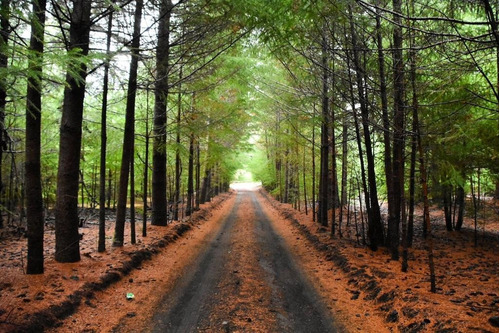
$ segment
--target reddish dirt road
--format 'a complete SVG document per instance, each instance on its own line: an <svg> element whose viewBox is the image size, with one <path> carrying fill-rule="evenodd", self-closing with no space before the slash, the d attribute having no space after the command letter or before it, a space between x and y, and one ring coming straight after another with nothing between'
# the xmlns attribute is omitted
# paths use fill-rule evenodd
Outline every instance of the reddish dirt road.
<svg viewBox="0 0 500 333"><path fill-rule="evenodd" d="M436 248L440 291L436 294L427 292L426 253L417 245L412 251L411 270L409 274L400 273L399 262L389 261L383 249L374 253L348 239L333 239L306 216L260 193L239 190L230 194L223 194L204 206L190 223L175 222L166 227L148 227L149 234L135 245L127 244L122 248L109 247L106 253L98 254L94 248L97 228L87 227L82 245L85 249L81 263L61 264L47 256L47 273L38 277L22 274L22 260L16 260L24 240L11 240L0 248L2 271L0 278L0 331L12 332L28 323L38 322L44 310L58 308L55 320L45 326L48 332L242 332L447 332L499 332L493 320L498 317L498 242L484 238L477 248L472 247L466 234L438 233L441 239ZM111 273L121 277L102 290L78 295L85 286ZM132 256L140 250L151 253L151 260L141 261L136 268L117 275L121 268L126 267ZM53 231L47 230L48 252L53 241ZM64 305L70 301L78 304L71 310ZM126 293L133 293L135 298L127 300Z"/></svg>
<svg viewBox="0 0 500 333"><path fill-rule="evenodd" d="M321 299L294 262L283 239L276 232L270 220L263 212L255 192L243 191L238 193L236 202L214 237L209 242L206 250L180 280L172 293L167 294L153 317L152 328L145 331L162 332L229 331L278 332L328 332L341 331L334 323Z"/></svg>

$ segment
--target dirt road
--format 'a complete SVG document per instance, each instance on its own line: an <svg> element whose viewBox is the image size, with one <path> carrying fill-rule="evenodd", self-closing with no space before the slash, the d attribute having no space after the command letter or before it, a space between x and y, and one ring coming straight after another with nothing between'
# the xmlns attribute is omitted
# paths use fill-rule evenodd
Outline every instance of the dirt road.
<svg viewBox="0 0 500 333"><path fill-rule="evenodd" d="M230 213L219 226L219 230L207 241L206 248L202 253L178 280L172 292L165 296L155 311L151 325L144 331L161 332L222 332L241 331L264 332L334 332L343 330L336 325L315 291L295 263L283 240L277 233L272 222L263 212L255 192L249 191L239 191L234 205Z"/></svg>

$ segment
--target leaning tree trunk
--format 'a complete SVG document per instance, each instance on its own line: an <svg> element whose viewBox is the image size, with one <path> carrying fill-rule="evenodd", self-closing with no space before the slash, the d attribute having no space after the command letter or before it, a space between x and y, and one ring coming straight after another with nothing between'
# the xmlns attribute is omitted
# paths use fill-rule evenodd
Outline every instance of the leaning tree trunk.
<svg viewBox="0 0 500 333"><path fill-rule="evenodd" d="M162 0L160 6L159 18L158 41L156 55L156 68L155 95L154 117L153 128L153 160L152 183L152 225L167 226L167 199L166 195L167 189L166 166L166 149L167 137L166 133L167 117L168 76L169 72L169 65L168 65L170 49L169 41L170 31L170 21L172 6L171 0Z"/></svg>
<svg viewBox="0 0 500 333"><path fill-rule="evenodd" d="M140 36L140 31L143 2L142 0L137 0L134 18L134 33L131 48L132 54L130 66L128 86L126 108L124 137L120 175L119 189L116 218L113 246L123 246L124 242L124 233L126 213L126 209L128 190L128 183L130 171L130 166L133 160L135 128L135 105L137 86L137 77L139 56ZM132 178L131 182L135 181Z"/></svg>
<svg viewBox="0 0 500 333"><path fill-rule="evenodd" d="M80 155L82 134L83 108L85 93L87 69L85 61L77 59L68 66L72 67L67 71L60 131L59 157L57 181L57 188L55 232L56 244L55 260L61 262L75 262L80 260L79 242L80 238L78 231L79 224L78 213L78 194ZM69 32L69 52L78 51L81 58L88 56L89 46L91 0L73 0L73 7Z"/></svg>
<svg viewBox="0 0 500 333"><path fill-rule="evenodd" d="M100 159L99 204L99 225L98 248L98 252L104 252L106 247L105 244L105 225L106 219L105 215L106 187L106 163L107 141L107 114L109 79L110 57L110 53L112 33L113 11L110 11L108 19L107 36L107 45L106 50L107 58L104 67L104 75L102 104L101 117L101 146Z"/></svg>
<svg viewBox="0 0 500 333"><path fill-rule="evenodd" d="M26 192L27 222L28 251L27 258L27 274L40 274L44 272L44 255L43 250L44 228L44 218L41 179L41 168L40 164L41 154L41 86L42 63L44 48L44 39L46 0L34 0L32 3L34 16L32 17L29 61L30 75L28 79L26 121L26 155L25 172Z"/></svg>

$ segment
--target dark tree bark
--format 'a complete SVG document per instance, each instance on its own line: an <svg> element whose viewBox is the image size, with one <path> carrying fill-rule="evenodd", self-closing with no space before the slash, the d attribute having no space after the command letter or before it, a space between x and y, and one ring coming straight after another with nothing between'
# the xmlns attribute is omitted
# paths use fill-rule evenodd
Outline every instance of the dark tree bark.
<svg viewBox="0 0 500 333"><path fill-rule="evenodd" d="M339 232L342 226L345 206L347 203L347 162L348 146L347 142L348 138L347 112L345 112L342 118L342 123L343 121L342 128L342 158L341 193L340 205L339 218Z"/></svg>
<svg viewBox="0 0 500 333"><path fill-rule="evenodd" d="M170 20L172 8L172 4L171 0L161 0L160 7L159 16L158 43L156 53L156 65L155 98L153 129L153 160L152 183L152 225L167 226L167 199L166 195L167 189L166 166L166 145L167 103L168 91L169 59L170 47L169 43L170 29Z"/></svg>
<svg viewBox="0 0 500 333"><path fill-rule="evenodd" d="M349 6L350 14L351 35L353 48L353 62L356 75L356 82L361 112L363 132L365 147L365 151L367 163L369 198L370 204L367 210L368 218L368 234L370 241L370 247L375 251L384 241L384 237L383 226L381 220L380 209L377 190L374 158L369 125L369 114L364 78L364 69L360 62L358 42L350 6Z"/></svg>
<svg viewBox="0 0 500 333"><path fill-rule="evenodd" d="M393 64L394 86L394 112L393 127L394 131L393 142L392 179L392 189L393 193L392 197L387 197L390 202L389 210L387 240L387 244L391 252L391 257L394 261L399 259L399 252L400 226L403 206L402 204L404 193L404 144L405 138L404 133L405 113L404 96L405 92L404 81L404 65L402 53L403 41L401 22L401 0L393 0L393 9L395 13L393 19L395 23L393 33Z"/></svg>
<svg viewBox="0 0 500 333"><path fill-rule="evenodd" d="M404 240L404 247L411 247L413 243L414 227L415 196L416 172L417 142L417 134L419 125L418 122L418 111L419 107L417 91L417 77L416 50L413 48L415 43L414 32L411 32L410 39L410 50L409 54L410 60L410 80L412 92L412 127L411 150L410 161L409 206L408 223L407 234ZM414 0L411 3L411 9L414 13ZM408 251L404 249L403 251Z"/></svg>
<svg viewBox="0 0 500 333"><path fill-rule="evenodd" d="M182 168L180 152L181 140L181 123L182 101L181 84L179 84L178 101L176 123L176 132L175 165L175 182L174 205L174 215L173 219L178 221L179 217L179 206L181 187L181 179L182 173L181 166ZM179 71L179 83L182 79L182 65Z"/></svg>
<svg viewBox="0 0 500 333"><path fill-rule="evenodd" d="M327 41L325 36L322 36L322 43L321 67L322 73L322 102L321 125L321 144L320 167L319 194L318 221L322 226L328 226L328 199L329 195L328 186L328 166L329 162L328 153L329 148L328 144L329 112L328 81L327 54Z"/></svg>
<svg viewBox="0 0 500 333"><path fill-rule="evenodd" d="M119 190L117 208L115 229L113 242L113 246L123 246L124 240L124 234L128 188L128 183L130 171L130 166L133 160L135 129L135 105L137 86L137 74L138 68L140 40L140 32L143 4L143 0L137 0L134 18L134 26L133 39L131 45L131 51L132 55L130 65L128 86L126 108L124 136L120 174ZM135 181L132 178L131 182ZM134 203L131 200L131 205Z"/></svg>
<svg viewBox="0 0 500 333"><path fill-rule="evenodd" d="M312 161L312 212L313 222L316 222L316 159L315 161L316 156L315 149L316 149L315 144L315 126L313 126L312 131L312 143L311 147ZM315 105L313 108L314 115L314 117L316 113L315 110Z"/></svg>
<svg viewBox="0 0 500 333"><path fill-rule="evenodd" d="M455 228L455 230L460 231L463 225L465 206L465 192L463 186L459 185L457 186L456 195L456 199L458 207L458 214L456 223Z"/></svg>
<svg viewBox="0 0 500 333"><path fill-rule="evenodd" d="M46 0L32 0L32 6L34 15L32 19L31 26L30 53L29 58L29 70L30 74L28 78L26 119L26 155L25 172L26 192L28 253L27 258L27 274L40 274L44 272L44 255L43 251L44 229L44 217L41 178L41 169L40 165L41 151L41 101L42 61L44 49L44 39Z"/></svg>
<svg viewBox="0 0 500 333"><path fill-rule="evenodd" d="M108 18L107 37L107 44L106 48L107 58L104 65L104 75L101 120L101 141L100 164L99 210L99 225L98 248L98 252L104 252L106 247L105 244L105 227L106 219L105 215L106 187L106 164L107 142L107 115L108 95L110 58L110 53L112 33L113 11L110 11Z"/></svg>
<svg viewBox="0 0 500 333"><path fill-rule="evenodd" d="M195 210L199 210L200 206L201 196L201 188L200 190L201 184L201 172L200 153L200 149L199 138L196 138L195 153L196 151L196 161L195 176L196 180L195 187L196 191L195 196Z"/></svg>
<svg viewBox="0 0 500 333"><path fill-rule="evenodd" d="M149 130L149 107L147 107L146 110L145 138L145 155L144 164L143 187L143 217L142 234L143 238L147 236L147 221L148 199L148 183L149 179L148 175L149 167L149 143L150 139ZM149 100L149 96L147 96L147 100Z"/></svg>
<svg viewBox="0 0 500 333"><path fill-rule="evenodd" d="M83 113L83 105L85 94L85 81L87 74L87 68L84 61L76 61L68 66L74 67L67 72L60 132L59 158L57 182L56 217L55 230L56 246L55 259L59 262L75 262L80 260L79 242L80 238L78 231L79 224L78 213L78 190ZM87 56L89 49L89 36L91 24L90 16L91 0L74 0L71 15L68 50L72 51L79 48L81 57Z"/></svg>
<svg viewBox="0 0 500 333"><path fill-rule="evenodd" d="M445 221L446 227L448 231L452 231L453 229L452 216L452 186L447 184L442 186L443 203L445 216ZM425 228L424 231L426 231Z"/></svg>
<svg viewBox="0 0 500 333"><path fill-rule="evenodd" d="M335 84L335 74L333 73L331 85L332 85L332 94L331 101L332 99L331 108L331 136L332 156L331 160L332 164L332 188L331 192L332 198L332 215L331 236L335 236L336 212L336 208L340 206L339 197L338 179L337 172L337 155L336 148L335 125L335 110L333 102L334 98ZM342 237L341 224L339 224L338 233L340 238ZM334 68L331 69L334 72ZM334 64L334 58L333 61Z"/></svg>
<svg viewBox="0 0 500 333"><path fill-rule="evenodd" d="M212 179L212 170L208 165L205 169L205 175L202 182L200 198L200 203L202 204L210 200L211 185Z"/></svg>
<svg viewBox="0 0 500 333"><path fill-rule="evenodd" d="M306 150L304 146L303 153L302 167L303 183L303 192L304 198L305 214L308 215L308 202L307 193L306 174L306 160L305 162L306 154Z"/></svg>
<svg viewBox="0 0 500 333"><path fill-rule="evenodd" d="M418 112L414 112L413 116L417 124L417 131L415 134L417 137L417 144L419 159L420 182L422 187L422 197L424 209L423 210L423 221L425 244L428 256L429 271L430 279L430 291L434 293L436 292L436 281L433 248L433 243L430 216L430 208L428 196L428 192L427 173L425 163L425 157L421 137L420 127L418 117Z"/></svg>
<svg viewBox="0 0 500 333"><path fill-rule="evenodd" d="M377 40L378 63L380 86L380 97L382 110L384 147L384 163L387 192L387 196L391 198L393 197L392 182L392 164L391 141L391 131L388 113L388 106L387 89L385 67L381 29L379 10L377 6L376 24ZM390 201L388 205L393 204Z"/></svg>
<svg viewBox="0 0 500 333"><path fill-rule="evenodd" d="M7 49L9 36L11 31L9 20L10 20L10 0L1 0L0 7L0 69L6 69L8 65L8 51ZM7 146L5 128L5 110L7 102L7 84L5 76L0 82L0 205L3 206L4 200L3 167L2 169L3 153ZM3 215L3 209L0 209L0 228L3 228L4 224Z"/></svg>
<svg viewBox="0 0 500 333"><path fill-rule="evenodd" d="M364 201L366 208L365 212L368 218L368 224L372 223L371 222L370 205L371 205L369 193L366 178L366 173L365 169L364 156L362 146L358 117L356 110L356 106L353 88L354 84L352 78L351 72L348 70L349 90L349 94L352 111L357 144L360 167L361 175L361 186L358 178L356 178L359 197L360 213L362 227L363 245L366 245L366 240L364 223L364 219L362 210L361 187L362 187L364 195ZM376 251L378 247L378 244L374 243L370 245L372 250ZM349 68L350 66L350 61L349 54L347 54L347 62Z"/></svg>
<svg viewBox="0 0 500 333"><path fill-rule="evenodd" d="M195 133L191 132L190 137L189 147L188 168L188 176L187 193L186 216L190 216L193 212L194 194L194 188L193 184L194 176L194 134Z"/></svg>
<svg viewBox="0 0 500 333"><path fill-rule="evenodd" d="M135 148L133 144L132 147L132 158L130 161L130 177L131 181L130 188L130 214L131 244L136 244L136 232L135 205L135 169L134 160Z"/></svg>

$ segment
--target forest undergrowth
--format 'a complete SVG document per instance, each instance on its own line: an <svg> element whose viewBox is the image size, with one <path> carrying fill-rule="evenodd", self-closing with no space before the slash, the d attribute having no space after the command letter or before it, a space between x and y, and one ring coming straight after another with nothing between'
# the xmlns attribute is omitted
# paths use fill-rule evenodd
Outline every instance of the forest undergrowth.
<svg viewBox="0 0 500 333"><path fill-rule="evenodd" d="M18 226L3 230L0 241L0 332L40 332L47 328L58 326L62 320L70 316L83 305L91 306L96 292L103 290L126 277L134 269L138 269L144 261L150 260L169 244L176 242L190 229L210 218L214 210L220 208L221 204L230 197L232 193L226 193L218 196L208 203L201 205L199 210L182 222L176 221L165 227L147 225L148 237L138 237L136 245L130 243L130 228L126 227L126 241L123 247L112 247L114 222L114 212L108 212L106 227L106 251L102 253L97 252L98 228L98 220L86 219L80 230L82 261L75 263L59 263L54 260L54 251L55 245L54 232L50 219L45 232L45 257L46 273L39 275L25 275L26 253L26 239ZM116 300L125 299L126 295L116 295ZM137 229L138 234L142 229L139 225Z"/></svg>
<svg viewBox="0 0 500 333"><path fill-rule="evenodd" d="M474 226L472 217L466 218L465 228L461 231L447 232L444 224L442 211L436 206L432 211L432 226L437 283L437 293L431 293L425 244L421 237L421 226L417 224L415 230L415 241L410 251L408 273L401 273L401 262L391 260L387 249L381 248L375 253L362 244L362 239L359 235L361 226L358 224L358 238L354 221L343 226L343 238L331 238L330 233L312 220L311 214L307 215L273 199L266 192L260 191L271 205L284 217L283 222L305 237L312 246L324 255L325 262L333 262L332 283L345 283L351 302L361 303L370 310L356 315L370 320L370 316L379 315L383 317L388 327L401 332L498 332L499 279L498 234L498 204L493 202L484 208L485 218L479 222L478 245L474 246ZM46 273L42 275L25 275L26 240L17 227L4 230L0 241L0 331L39 330L44 327L57 326L60 320L70 316L83 304L91 306L94 293L126 277L131 270L139 267L144 260L154 259L155 254L170 243L175 241L198 222L209 218L213 209L218 209L231 194L223 194L201 208L193 217L192 223L171 223L167 228L148 226L148 238L139 237L136 245L130 245L128 230L126 236L127 242L123 248L112 248L112 214L108 215L107 232L107 252L101 253L96 252L98 229L98 224L89 218L81 229L82 238L81 243L82 261L64 265L53 260L54 242L54 231L48 227L45 234ZM122 298L126 295L116 295Z"/></svg>
<svg viewBox="0 0 500 333"><path fill-rule="evenodd" d="M498 201L491 201L486 204L484 210L485 218L480 220L478 234L478 245L474 247L474 221L472 217L466 218L463 231L446 231L443 212L439 207L434 206L431 213L437 292L430 293L430 281L426 243L422 238L422 225L415 225L415 240L409 251L409 268L407 273L401 272L401 262L390 260L389 250L382 248L375 252L362 245L362 237L359 236L361 225L356 226L354 221L343 226L343 238L332 238L329 231L312 221L311 214L307 215L294 209L288 204L279 203L262 190L261 192L276 210L295 228L312 243L315 249L323 253L326 261L334 262L336 268L332 275L336 280L343 279L351 296L352 302L365 302L372 311L384 317L388 327L400 332L498 332L499 299L498 295L499 285L498 272L499 268L498 245ZM357 314L369 320L369 311ZM417 209L417 216L421 212Z"/></svg>

